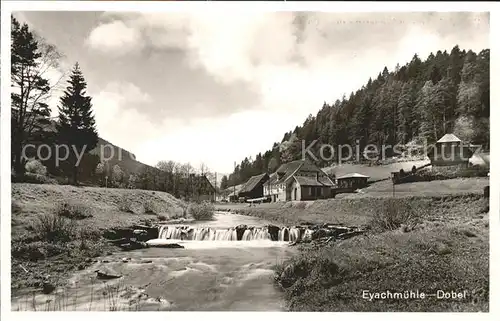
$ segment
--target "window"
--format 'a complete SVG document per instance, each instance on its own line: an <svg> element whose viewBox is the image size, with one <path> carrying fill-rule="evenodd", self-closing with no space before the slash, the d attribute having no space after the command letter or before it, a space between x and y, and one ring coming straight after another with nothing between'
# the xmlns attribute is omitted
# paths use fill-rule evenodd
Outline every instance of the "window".
<svg viewBox="0 0 500 321"><path fill-rule="evenodd" d="M320 187L318 187L318 196L322 196L322 188Z"/></svg>
<svg viewBox="0 0 500 321"><path fill-rule="evenodd" d="M312 195L312 187L309 187L308 189L308 193L311 197Z"/></svg>

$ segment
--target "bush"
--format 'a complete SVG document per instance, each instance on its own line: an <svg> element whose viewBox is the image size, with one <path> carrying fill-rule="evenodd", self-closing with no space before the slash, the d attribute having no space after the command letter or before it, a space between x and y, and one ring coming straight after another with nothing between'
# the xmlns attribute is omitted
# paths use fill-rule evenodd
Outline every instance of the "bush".
<svg viewBox="0 0 500 321"><path fill-rule="evenodd" d="M135 213L134 208L133 210L133 205L132 201L125 196L120 200L120 201L118 205L119 210L124 212L131 213Z"/></svg>
<svg viewBox="0 0 500 321"><path fill-rule="evenodd" d="M158 214L160 211L159 207L157 203L150 199L148 199L144 204L144 212L147 214Z"/></svg>
<svg viewBox="0 0 500 321"><path fill-rule="evenodd" d="M307 203L305 202L300 202L296 203L295 207L299 209L305 209L307 207Z"/></svg>
<svg viewBox="0 0 500 321"><path fill-rule="evenodd" d="M92 209L86 205L81 203L70 201L64 201L58 205L56 209L56 213L60 216L66 217L70 219L79 219L77 220L93 217Z"/></svg>
<svg viewBox="0 0 500 321"><path fill-rule="evenodd" d="M63 253L67 250L66 246L62 244L57 244L44 242L40 241L29 243L21 243L13 244L12 249L12 258L25 259L31 261L37 261L43 259Z"/></svg>
<svg viewBox="0 0 500 321"><path fill-rule="evenodd" d="M45 214L37 217L31 224L31 230L35 233L38 240L43 241L54 243L62 242L62 243L71 241L75 235L75 226L73 222L69 219L63 216L55 214Z"/></svg>
<svg viewBox="0 0 500 321"><path fill-rule="evenodd" d="M101 237L101 235L98 230L92 229L88 227L80 227L77 232L76 238L77 237L79 241L79 249L82 250L88 250L92 248L97 242Z"/></svg>
<svg viewBox="0 0 500 321"><path fill-rule="evenodd" d="M422 170L414 174L410 172L403 172L399 174L402 174L404 178L399 179L396 183L398 184L404 183L419 182L460 178L487 177L490 170L487 168L479 166L472 166L467 168L456 166L445 166L441 167L437 167L433 169Z"/></svg>
<svg viewBox="0 0 500 321"><path fill-rule="evenodd" d="M38 160L31 160L27 162L25 166L26 172L29 173L44 176L47 174L47 168Z"/></svg>
<svg viewBox="0 0 500 321"><path fill-rule="evenodd" d="M304 284L300 281L307 279L307 284L311 286L328 287L341 282L341 272L339 267L334 261L315 252L316 253L307 253L310 255L301 255L293 257L289 260L275 266L275 282L283 288L288 290L286 294L292 294L300 290Z"/></svg>
<svg viewBox="0 0 500 321"><path fill-rule="evenodd" d="M31 173L25 173L24 177L11 176L12 182L15 183L22 183L41 184L55 184L53 185L59 184L57 180L43 175Z"/></svg>
<svg viewBox="0 0 500 321"><path fill-rule="evenodd" d="M168 216L167 216L163 214L160 214L157 216L158 220L163 221L164 221L168 220Z"/></svg>
<svg viewBox="0 0 500 321"><path fill-rule="evenodd" d="M213 219L214 211L215 211L215 207L213 204L209 203L201 203L197 204L191 204L188 210L189 215L191 215L194 219L199 220L209 220Z"/></svg>
<svg viewBox="0 0 500 321"><path fill-rule="evenodd" d="M394 230L404 226L410 229L413 229L415 225L421 222L422 217L426 216L429 204L413 202L407 199L386 199L379 208L374 209L374 214L371 223L371 227L376 231Z"/></svg>

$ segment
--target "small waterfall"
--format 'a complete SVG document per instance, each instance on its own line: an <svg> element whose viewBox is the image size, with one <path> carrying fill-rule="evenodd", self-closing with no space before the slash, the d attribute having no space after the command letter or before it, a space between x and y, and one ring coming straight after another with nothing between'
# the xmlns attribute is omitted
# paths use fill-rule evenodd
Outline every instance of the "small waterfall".
<svg viewBox="0 0 500 321"><path fill-rule="evenodd" d="M231 228L225 229L206 227L200 227L180 226L164 225L159 228L159 238L162 239L183 240L204 241L238 241L238 233L237 228ZM272 240L272 239L267 227L255 227L253 228L246 228L242 233L241 241L266 240Z"/></svg>
<svg viewBox="0 0 500 321"><path fill-rule="evenodd" d="M289 229L289 240L287 241L293 242L298 241L300 238L300 230L297 228L294 227Z"/></svg>
<svg viewBox="0 0 500 321"><path fill-rule="evenodd" d="M213 227L187 226L164 225L159 227L158 240L188 241L219 241L223 242L232 241L264 241L250 244L267 244L268 241L287 242L293 243L303 241L313 241L314 239L329 238L335 237L349 233L353 235L358 235L360 230L354 227L348 228L344 226L312 226L302 226L280 227L272 225L260 227L249 227L245 225L241 225L229 228Z"/></svg>
<svg viewBox="0 0 500 321"><path fill-rule="evenodd" d="M245 227L227 228L205 227L182 226L164 225L159 228L159 239L203 241L245 241L268 240L273 240L283 242L295 242L304 239L312 239L313 230L305 228L293 227L282 227L277 231L277 235L272 236L270 230L267 226L261 227Z"/></svg>

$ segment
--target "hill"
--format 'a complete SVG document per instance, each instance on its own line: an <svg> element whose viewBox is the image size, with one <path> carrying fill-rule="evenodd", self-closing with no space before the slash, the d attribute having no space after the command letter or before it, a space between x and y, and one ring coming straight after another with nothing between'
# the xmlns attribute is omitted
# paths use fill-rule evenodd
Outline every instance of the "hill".
<svg viewBox="0 0 500 321"><path fill-rule="evenodd" d="M121 169L128 173L138 173L145 168L154 169L156 168L140 162L136 160L135 154L132 153L100 137L99 136L97 145L90 153L98 156L102 160L106 160L111 168L115 165L119 165Z"/></svg>
<svg viewBox="0 0 500 321"><path fill-rule="evenodd" d="M128 176L133 175L138 176L144 173L153 173L158 176L160 171L156 168L143 163L136 160L135 154L99 136L98 141L95 147L87 154L83 157L80 163L80 180L88 184L94 185L103 179L96 176L96 166L101 162L104 166L104 170L108 176L111 176L112 169L116 164ZM53 177L57 178L59 181L67 183L66 176L64 172L64 161L59 162L59 167L55 162L55 157L52 157L42 162L47 168L48 173ZM43 124L43 140L35 144L47 144L51 145L55 141L56 125L57 119L52 119L48 122ZM30 150L27 150L28 156L38 158L36 154ZM53 149L51 155L57 155ZM61 152L63 156L65 152Z"/></svg>
<svg viewBox="0 0 500 321"><path fill-rule="evenodd" d="M485 49L477 53L471 50L463 50L457 45L448 52L447 50L431 53L425 60L415 54L406 65L398 65L391 71L385 66L375 79L369 78L366 84L349 95L330 103L325 102L316 115L309 115L303 124L284 134L282 141L274 143L270 150L242 160L228 179L230 185L243 183L250 177L268 170L273 171L282 163L302 158L302 143L309 147L312 142L318 142L310 149L315 156L319 155L320 148L324 143L332 146L335 153L331 159L318 159L315 164L324 168L336 163L339 156L348 157L348 150L340 150L336 147L347 145L359 150L362 158L364 148L370 144L378 147L378 158L383 146L401 146L403 150L397 151L389 148L386 153L387 157L408 153L409 146L432 144L445 134L452 132L465 142L482 145L484 150L489 150L490 143L489 134L490 101L489 94L490 87L489 80L490 49ZM351 155L355 160L357 155Z"/></svg>

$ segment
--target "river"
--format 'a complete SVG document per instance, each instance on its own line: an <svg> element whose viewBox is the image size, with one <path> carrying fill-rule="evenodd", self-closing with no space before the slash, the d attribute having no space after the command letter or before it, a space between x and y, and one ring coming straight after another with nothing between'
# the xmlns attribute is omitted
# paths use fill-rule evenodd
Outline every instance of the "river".
<svg viewBox="0 0 500 321"><path fill-rule="evenodd" d="M295 248L288 246L288 242L273 241L260 239L249 241L233 241L227 240L185 240L176 242L185 247L180 249L158 248L150 248L126 252L119 252L109 256L99 258L99 262L87 269L76 273L70 278L68 288L58 289L50 295L39 293L12 299L12 310L65 311L108 311L112 310L169 311L284 311L285 307L282 293L273 283L273 266L293 254ZM192 227L229 228L243 224L254 227L260 227L270 223L257 218L216 211L213 221L188 223ZM96 278L97 270L122 277L110 280L101 280Z"/></svg>

